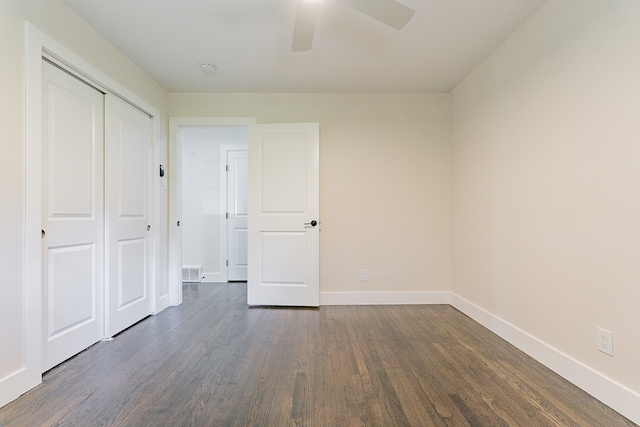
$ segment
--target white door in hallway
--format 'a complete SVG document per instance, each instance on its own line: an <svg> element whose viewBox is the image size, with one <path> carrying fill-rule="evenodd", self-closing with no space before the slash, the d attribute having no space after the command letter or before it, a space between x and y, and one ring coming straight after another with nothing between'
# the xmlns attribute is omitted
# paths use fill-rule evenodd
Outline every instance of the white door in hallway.
<svg viewBox="0 0 640 427"><path fill-rule="evenodd" d="M106 308L105 337L111 337L149 315L152 311L151 272L151 250L152 232L151 228L152 132L152 122L149 116L112 95L106 95L105 109L106 125L105 151L106 165L105 183L106 203L106 220L105 224L107 244L106 265Z"/></svg>
<svg viewBox="0 0 640 427"><path fill-rule="evenodd" d="M42 323L43 348L42 371L44 372L102 339L104 331L103 276L104 219L103 212L103 128L104 114L102 93L43 60L42 171L42 227L43 231L42 260Z"/></svg>
<svg viewBox="0 0 640 427"><path fill-rule="evenodd" d="M248 300L248 305L299 306L319 306L319 123L298 123L294 124L262 124L249 126L249 155Z"/></svg>
<svg viewBox="0 0 640 427"><path fill-rule="evenodd" d="M227 150L227 157L227 239L228 270L227 280L232 281L247 281L247 256L248 198L248 160L247 149L243 150Z"/></svg>

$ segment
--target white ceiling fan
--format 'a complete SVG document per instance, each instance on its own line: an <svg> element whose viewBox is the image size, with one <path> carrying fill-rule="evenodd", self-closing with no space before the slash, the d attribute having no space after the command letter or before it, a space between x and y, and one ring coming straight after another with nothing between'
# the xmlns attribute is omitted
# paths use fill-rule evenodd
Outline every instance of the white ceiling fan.
<svg viewBox="0 0 640 427"><path fill-rule="evenodd" d="M341 0L343 1L361 12L377 20L396 29L400 29L406 25L413 16L416 11L394 0ZM317 13L320 1L318 0L299 0L294 29L292 45L292 51L297 52L310 50L312 45L315 27Z"/></svg>

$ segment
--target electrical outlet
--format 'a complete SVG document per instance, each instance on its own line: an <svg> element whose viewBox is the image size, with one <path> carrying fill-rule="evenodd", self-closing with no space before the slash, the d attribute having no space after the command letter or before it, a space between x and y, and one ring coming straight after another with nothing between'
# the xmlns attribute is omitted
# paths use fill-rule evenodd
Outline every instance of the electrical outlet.
<svg viewBox="0 0 640 427"><path fill-rule="evenodd" d="M360 273L360 278L361 282L367 282L368 280L368 270L364 269L362 269Z"/></svg>
<svg viewBox="0 0 640 427"><path fill-rule="evenodd" d="M602 352L611 356L613 356L613 333L610 331L601 328L597 328L597 349Z"/></svg>

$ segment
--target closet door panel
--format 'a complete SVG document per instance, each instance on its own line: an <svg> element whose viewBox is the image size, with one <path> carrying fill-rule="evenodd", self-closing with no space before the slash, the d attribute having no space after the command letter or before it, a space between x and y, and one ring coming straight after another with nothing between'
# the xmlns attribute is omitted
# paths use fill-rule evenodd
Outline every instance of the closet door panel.
<svg viewBox="0 0 640 427"><path fill-rule="evenodd" d="M43 349L43 371L47 370L88 347L104 337L104 271L103 267L104 229L103 157L104 149L104 94L47 62L43 61L43 138L42 155L43 199L42 228L44 232L42 241Z"/></svg>
<svg viewBox="0 0 640 427"><path fill-rule="evenodd" d="M114 96L106 95L106 181L107 277L106 336L110 337L149 315L152 310L151 279L151 243L153 234L151 228L151 180L152 130L151 119L145 114Z"/></svg>

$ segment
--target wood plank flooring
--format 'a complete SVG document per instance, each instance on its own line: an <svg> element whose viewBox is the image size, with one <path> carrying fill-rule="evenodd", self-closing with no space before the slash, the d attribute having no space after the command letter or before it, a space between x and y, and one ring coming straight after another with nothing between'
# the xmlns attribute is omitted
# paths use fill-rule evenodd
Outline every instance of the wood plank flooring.
<svg viewBox="0 0 640 427"><path fill-rule="evenodd" d="M43 384L0 409L0 426L386 426L631 426L636 425L575 387L450 306L327 306L316 309L247 308L245 284L205 284L184 286L184 304L148 318L117 336L113 341L99 343L45 374Z"/></svg>

